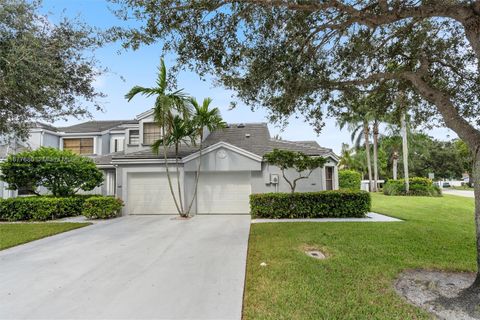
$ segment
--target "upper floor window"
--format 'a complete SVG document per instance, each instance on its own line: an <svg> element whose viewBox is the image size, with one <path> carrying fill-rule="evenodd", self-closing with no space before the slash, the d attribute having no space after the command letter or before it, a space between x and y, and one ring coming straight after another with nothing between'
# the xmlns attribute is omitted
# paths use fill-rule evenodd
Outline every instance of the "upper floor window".
<svg viewBox="0 0 480 320"><path fill-rule="evenodd" d="M140 141L139 141L140 139L139 130L130 130L129 133L129 139L128 143L131 145L138 145Z"/></svg>
<svg viewBox="0 0 480 320"><path fill-rule="evenodd" d="M69 150L77 154L87 155L88 154L94 154L93 145L94 147L93 138L69 138L63 140L63 149L65 150Z"/></svg>
<svg viewBox="0 0 480 320"><path fill-rule="evenodd" d="M143 128L143 144L146 145L152 145L153 143L161 138L161 128L155 123L144 123Z"/></svg>

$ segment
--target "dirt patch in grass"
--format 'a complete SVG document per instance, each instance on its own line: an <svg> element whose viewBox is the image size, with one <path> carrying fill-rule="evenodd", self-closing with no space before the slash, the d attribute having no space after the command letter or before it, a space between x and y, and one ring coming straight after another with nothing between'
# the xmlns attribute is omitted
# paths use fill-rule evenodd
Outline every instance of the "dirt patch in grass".
<svg viewBox="0 0 480 320"><path fill-rule="evenodd" d="M480 319L479 306L469 306L461 302L465 300L458 294L471 285L475 279L475 273L464 273L446 272L423 270L407 270L400 275L395 283L395 290L409 302L428 311L440 319L456 320L459 319L469 320L474 319Z"/></svg>

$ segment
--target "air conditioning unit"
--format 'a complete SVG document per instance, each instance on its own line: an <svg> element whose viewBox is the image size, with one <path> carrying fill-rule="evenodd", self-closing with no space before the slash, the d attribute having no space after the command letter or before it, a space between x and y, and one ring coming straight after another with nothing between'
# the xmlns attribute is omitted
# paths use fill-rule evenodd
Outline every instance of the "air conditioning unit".
<svg viewBox="0 0 480 320"><path fill-rule="evenodd" d="M277 174L270 174L270 183L273 184L278 184L279 182L279 175Z"/></svg>

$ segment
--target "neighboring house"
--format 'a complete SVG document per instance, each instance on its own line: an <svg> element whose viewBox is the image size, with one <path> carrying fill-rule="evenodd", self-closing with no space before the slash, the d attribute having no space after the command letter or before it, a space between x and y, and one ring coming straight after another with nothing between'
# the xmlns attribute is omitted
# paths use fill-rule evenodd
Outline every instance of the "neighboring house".
<svg viewBox="0 0 480 320"><path fill-rule="evenodd" d="M108 195L116 195L125 201L124 214L175 214L176 210L168 185L162 151L159 156L151 151L151 144L160 138L160 131L153 121L153 109L136 116L136 120L90 121L68 127L58 128L37 123L32 127L30 139L21 148L35 148L46 146L69 150L93 158L97 165L105 173L105 183L93 192ZM298 182L297 191L314 191L338 189L338 157L329 149L321 147L314 141L288 141L272 139L266 123L249 123L245 124L230 124L227 128L206 134L202 156L198 194L192 212L200 214L249 214L249 197L250 193L281 192L290 192L289 186L282 177L280 169L262 162L263 155L275 148L298 151L313 156L321 156L329 159L325 166L314 171L309 178ZM199 160L198 146L181 145L180 150L180 163L179 178L186 197L184 203L189 203L193 194L194 182ZM168 165L172 175L175 189L177 188L174 165ZM173 151L168 150L169 162L174 162ZM291 171L286 174L293 178L298 173ZM4 152L0 156L4 156L9 152Z"/></svg>

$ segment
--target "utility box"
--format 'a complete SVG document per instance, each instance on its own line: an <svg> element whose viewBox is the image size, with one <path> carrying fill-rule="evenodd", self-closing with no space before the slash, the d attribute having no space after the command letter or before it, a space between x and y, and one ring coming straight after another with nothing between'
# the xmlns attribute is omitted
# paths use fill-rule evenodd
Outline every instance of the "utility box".
<svg viewBox="0 0 480 320"><path fill-rule="evenodd" d="M279 182L279 175L277 174L270 174L270 183L273 184L278 184Z"/></svg>

